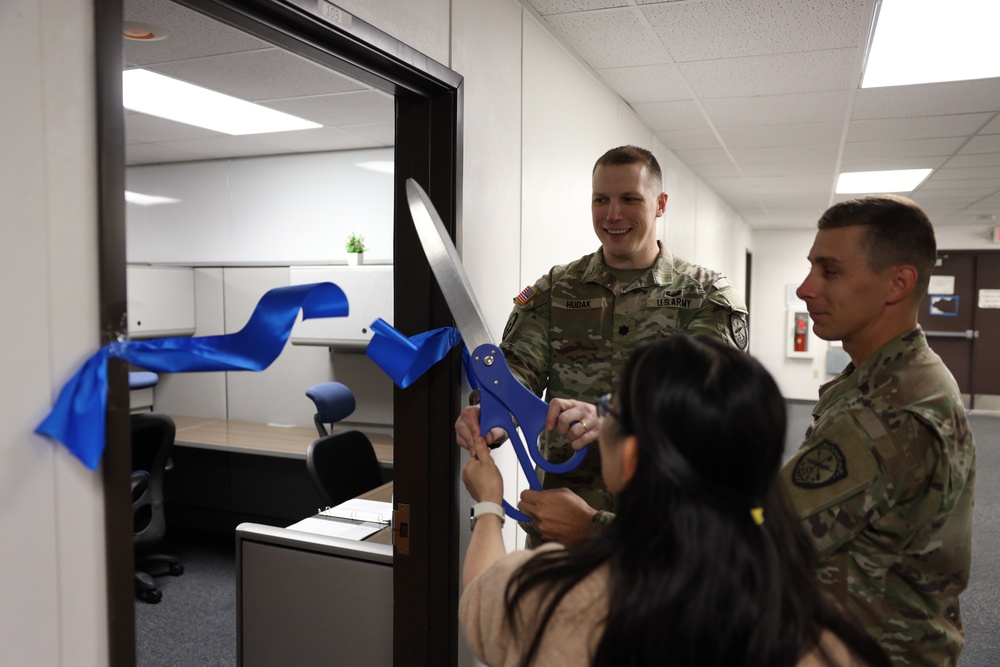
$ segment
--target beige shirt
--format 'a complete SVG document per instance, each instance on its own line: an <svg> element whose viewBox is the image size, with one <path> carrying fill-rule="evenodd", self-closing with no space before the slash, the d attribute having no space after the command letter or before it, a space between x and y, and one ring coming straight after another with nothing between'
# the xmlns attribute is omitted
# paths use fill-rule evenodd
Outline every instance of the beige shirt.
<svg viewBox="0 0 1000 667"><path fill-rule="evenodd" d="M511 577L536 551L560 549L560 545L549 543L533 551L517 551L503 557L473 580L465 590L460 600L459 623L473 653L480 661L491 667L514 667L519 665L533 637L540 613L541 595L535 590L521 603L520 609L527 611L520 630L514 633L506 621L504 593ZM533 664L548 667L578 667L590 664L603 632L603 623L608 607L607 599L609 568L604 565L567 593L549 623ZM821 641L833 661L834 667L862 667L859 663L852 661L846 648L832 633L824 632ZM799 661L796 667L829 667L815 650Z"/></svg>

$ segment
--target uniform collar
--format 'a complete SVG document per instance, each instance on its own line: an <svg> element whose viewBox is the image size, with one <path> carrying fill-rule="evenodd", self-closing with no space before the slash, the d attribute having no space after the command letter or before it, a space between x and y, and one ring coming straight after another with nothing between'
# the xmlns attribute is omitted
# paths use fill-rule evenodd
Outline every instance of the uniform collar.
<svg viewBox="0 0 1000 667"><path fill-rule="evenodd" d="M653 264L631 287L647 287L652 285L663 286L669 284L673 273L674 257L667 247L657 240L659 255ZM604 285L613 284L614 278L604 260L603 248L599 248L592 256L582 276L582 283L598 283Z"/></svg>
<svg viewBox="0 0 1000 667"><path fill-rule="evenodd" d="M903 356L908 356L928 347L925 336L919 324L915 329L892 340L884 345L858 366L851 361L844 370L834 378L820 387L819 394L821 401L828 392L835 387L842 384L846 387L856 387L873 380L876 373L889 363ZM845 384L849 378L850 382Z"/></svg>

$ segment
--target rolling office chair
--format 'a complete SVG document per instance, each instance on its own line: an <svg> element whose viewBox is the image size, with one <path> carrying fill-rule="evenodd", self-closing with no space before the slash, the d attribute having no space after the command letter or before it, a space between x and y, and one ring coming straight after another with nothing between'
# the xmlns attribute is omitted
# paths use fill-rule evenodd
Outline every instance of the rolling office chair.
<svg viewBox="0 0 1000 667"><path fill-rule="evenodd" d="M309 475L327 506L334 506L377 487L383 483L381 469L373 447L367 436L359 431L352 430L324 436L311 443L307 451L306 460Z"/></svg>
<svg viewBox="0 0 1000 667"><path fill-rule="evenodd" d="M157 587L153 577L168 574L177 576L183 573L183 567L175 556L148 552L163 540L166 533L166 525L164 507L164 480L176 431L173 420L165 414L150 412L130 414L132 438L132 497L135 558L135 577L136 597L147 602L154 603L161 601L162 593Z"/></svg>
<svg viewBox="0 0 1000 667"><path fill-rule="evenodd" d="M353 393L346 385L338 382L327 382L310 387L305 393L315 404L317 411L314 420L318 433L321 438L332 432L333 424L344 419L354 412L356 403ZM330 432L326 428L325 424L330 424Z"/></svg>

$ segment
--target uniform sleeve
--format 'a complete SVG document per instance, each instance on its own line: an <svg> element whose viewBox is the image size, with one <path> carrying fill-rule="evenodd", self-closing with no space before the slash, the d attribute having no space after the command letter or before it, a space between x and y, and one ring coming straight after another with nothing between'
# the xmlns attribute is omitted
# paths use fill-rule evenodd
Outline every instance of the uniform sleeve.
<svg viewBox="0 0 1000 667"><path fill-rule="evenodd" d="M726 281L726 286L717 289L714 284L704 305L697 310L684 331L691 335L701 335L721 340L740 350L747 350L749 342L749 332L747 316L747 310L741 297Z"/></svg>
<svg viewBox="0 0 1000 667"><path fill-rule="evenodd" d="M921 498L931 477L934 461L933 435L914 419L891 431L870 409L842 413L810 434L810 438L785 465L780 473L794 510L798 513L815 544L818 560L822 561L870 527L875 526L881 531L890 527L878 525L897 505ZM906 535L893 535L902 541L906 542ZM892 526L891 531L895 533L899 526Z"/></svg>
<svg viewBox="0 0 1000 667"><path fill-rule="evenodd" d="M551 291L550 282L547 277L539 280L533 287L535 293L526 304L516 304L509 317L500 347L504 354L510 369L517 379L537 395L541 397L547 385L550 366L550 342L549 338L551 311L550 299Z"/></svg>

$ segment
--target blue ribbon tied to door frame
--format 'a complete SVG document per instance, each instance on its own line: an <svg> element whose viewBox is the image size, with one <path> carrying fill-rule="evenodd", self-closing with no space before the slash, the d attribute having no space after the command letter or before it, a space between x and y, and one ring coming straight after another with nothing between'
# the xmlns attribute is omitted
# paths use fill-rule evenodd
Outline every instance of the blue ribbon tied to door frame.
<svg viewBox="0 0 1000 667"><path fill-rule="evenodd" d="M106 345L88 359L82 367L63 387L50 413L34 431L64 444L88 469L97 469L105 444L105 421L108 383L107 360L117 358L149 371L170 373L242 370L263 371L279 356L287 341L301 309L302 320L348 316L348 300L342 289L333 283L325 282L274 288L262 296L245 326L238 333L188 338L184 337L143 340L123 340Z"/></svg>

